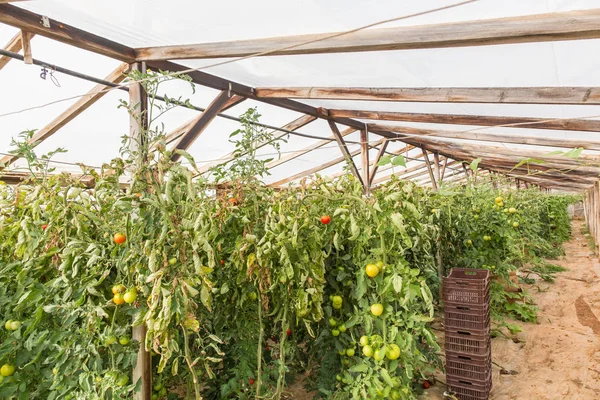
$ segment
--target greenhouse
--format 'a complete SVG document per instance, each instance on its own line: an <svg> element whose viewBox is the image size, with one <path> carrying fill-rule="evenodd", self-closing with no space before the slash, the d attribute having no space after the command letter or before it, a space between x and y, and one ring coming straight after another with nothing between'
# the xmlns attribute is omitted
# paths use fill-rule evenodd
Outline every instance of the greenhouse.
<svg viewBox="0 0 600 400"><path fill-rule="evenodd" d="M0 0L0 251L0 399L457 399L600 399L600 324L599 315L600 171L600 7L592 0L339 1L257 2Z"/></svg>

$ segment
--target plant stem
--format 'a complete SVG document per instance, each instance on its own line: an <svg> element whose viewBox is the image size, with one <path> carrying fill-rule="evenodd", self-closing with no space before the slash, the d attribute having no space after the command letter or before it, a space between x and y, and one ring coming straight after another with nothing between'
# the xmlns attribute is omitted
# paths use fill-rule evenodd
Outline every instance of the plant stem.
<svg viewBox="0 0 600 400"><path fill-rule="evenodd" d="M279 400L281 399L285 377L285 351L284 347L287 334L287 317L288 305L286 301L285 305L282 323L282 333L280 343L279 376L278 375L276 398Z"/></svg>
<svg viewBox="0 0 600 400"><path fill-rule="evenodd" d="M182 329L184 337L184 343L185 359L193 379L196 400L201 400L202 398L200 393L200 389L198 379L193 367L191 358L190 353L187 333L184 327L182 325Z"/></svg>
<svg viewBox="0 0 600 400"><path fill-rule="evenodd" d="M262 317L262 309L261 296L260 289L258 289L259 294L257 299L259 327L259 333L257 355L257 366L256 395L257 399L260 395L260 391L262 382L262 341L264 334L264 327Z"/></svg>

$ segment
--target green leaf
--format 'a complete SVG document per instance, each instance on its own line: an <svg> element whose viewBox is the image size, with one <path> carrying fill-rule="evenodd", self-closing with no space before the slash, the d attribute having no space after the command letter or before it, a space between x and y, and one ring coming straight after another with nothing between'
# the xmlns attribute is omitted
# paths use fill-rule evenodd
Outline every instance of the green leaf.
<svg viewBox="0 0 600 400"><path fill-rule="evenodd" d="M482 158L476 158L478 159L474 159L469 165L469 168L473 170L474 171L476 171L480 162L482 161Z"/></svg>
<svg viewBox="0 0 600 400"><path fill-rule="evenodd" d="M405 159L403 155L397 155L392 161L392 165L397 166L401 166L406 167L406 163Z"/></svg>
<svg viewBox="0 0 600 400"><path fill-rule="evenodd" d="M386 383L388 385L393 387L394 385L394 383L391 378L389 373L385 368L381 368L380 373L381 376Z"/></svg>
<svg viewBox="0 0 600 400"><path fill-rule="evenodd" d="M389 155L384 155L386 156L382 156L377 164L377 166L384 166L391 163L391 156Z"/></svg>
<svg viewBox="0 0 600 400"><path fill-rule="evenodd" d="M361 363L359 364L357 364L349 368L349 371L352 372L361 372L363 373L368 371L369 370L369 366L367 364Z"/></svg>

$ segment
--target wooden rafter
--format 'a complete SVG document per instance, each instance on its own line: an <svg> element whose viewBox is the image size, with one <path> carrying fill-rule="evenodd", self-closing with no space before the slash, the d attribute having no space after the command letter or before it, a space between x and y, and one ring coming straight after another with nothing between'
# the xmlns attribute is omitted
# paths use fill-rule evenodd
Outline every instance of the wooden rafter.
<svg viewBox="0 0 600 400"><path fill-rule="evenodd" d="M434 174L438 185L441 185L441 178L440 163L440 159L438 151L433 154L434 156Z"/></svg>
<svg viewBox="0 0 600 400"><path fill-rule="evenodd" d="M347 163L355 177L360 181L365 189L369 183L364 182L353 159L343 138L337 126L334 121L328 121L329 125L341 151L345 158ZM362 145L361 150L362 152Z"/></svg>
<svg viewBox="0 0 600 400"><path fill-rule="evenodd" d="M256 88L257 97L264 98L309 99L344 100L377 101L410 102L472 103L532 104L557 104L600 105L600 87L501 87L479 88L454 87L448 88L432 88L428 87L416 88L382 88L348 87L275 87L273 88Z"/></svg>
<svg viewBox="0 0 600 400"><path fill-rule="evenodd" d="M108 92L104 92L109 86L99 84L92 88L85 96L84 95L65 111L42 129L38 130L29 141L30 144L35 145L45 140L56 132L104 96ZM128 68L128 64L121 64L104 79L117 84L125 79L124 71ZM19 158L17 155L4 156L0 161L0 165L7 166Z"/></svg>
<svg viewBox="0 0 600 400"><path fill-rule="evenodd" d="M168 59L219 58L242 57L271 51L268 55L310 54L436 48L473 46L598 38L600 34L600 9L564 12L439 24L364 30L348 34L330 33L234 41L136 49L137 60ZM306 45L296 46L307 42L312 42Z"/></svg>
<svg viewBox="0 0 600 400"><path fill-rule="evenodd" d="M18 53L22 48L21 33L19 32L14 36L4 48L7 51L15 53ZM0 56L0 70L7 65L12 58L5 56Z"/></svg>
<svg viewBox="0 0 600 400"><path fill-rule="evenodd" d="M444 130L416 128L403 126L375 124L369 124L370 128L376 131L381 131L394 132L400 134L424 136L429 136L439 138L460 140L469 140L496 143L507 143L525 145L561 148L573 148L580 147L589 150L600 150L600 141L594 140L580 140L551 138L539 136L514 135L510 135L494 133L484 133L472 131L450 131Z"/></svg>
<svg viewBox="0 0 600 400"><path fill-rule="evenodd" d="M518 128L583 131L594 132L600 132L600 120L574 118L570 119L546 118L518 117L494 116L468 115L444 114L416 113L371 111L359 110L347 110L329 109L329 115L333 117L406 122L445 124L467 125L482 126L502 126L506 128Z"/></svg>
<svg viewBox="0 0 600 400"><path fill-rule="evenodd" d="M191 124L188 130L175 140L173 146L173 152L171 159L175 161L180 158L180 154L174 152L177 150L187 150L204 131L216 116L222 111L246 99L237 95L230 96L227 91L221 91L206 109Z"/></svg>
<svg viewBox="0 0 600 400"><path fill-rule="evenodd" d="M135 57L134 50L131 48L79 29L53 19L48 19L50 27L48 28L40 23L42 16L10 4L0 4L0 22L23 30L65 43L99 54L125 62L130 63L135 61Z"/></svg>
<svg viewBox="0 0 600 400"><path fill-rule="evenodd" d="M314 121L317 118L309 115L304 115L285 125L281 128L291 131L294 131ZM232 152L217 161L207 164L203 166L198 169L198 173L201 174L205 173L215 166L223 164L228 162L232 160L236 157L236 153ZM289 134L284 132L285 133L279 133L274 137L281 138ZM265 146L267 142L259 143L257 147L258 148Z"/></svg>

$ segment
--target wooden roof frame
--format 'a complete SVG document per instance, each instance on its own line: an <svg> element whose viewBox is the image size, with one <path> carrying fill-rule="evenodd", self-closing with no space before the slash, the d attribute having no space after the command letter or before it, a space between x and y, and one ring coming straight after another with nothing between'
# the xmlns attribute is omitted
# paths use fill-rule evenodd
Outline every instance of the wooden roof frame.
<svg viewBox="0 0 600 400"><path fill-rule="evenodd" d="M378 160L385 154L389 139L398 140L434 153L434 163L426 156L432 185L442 180L449 159L468 161L479 151L460 142L467 140L565 148L575 146L600 152L600 141L575 141L503 134L424 129L363 122L368 120L470 125L488 127L502 125L508 128L525 128L593 132L600 132L600 120L492 116L428 114L356 110L330 110L318 108L293 99L314 98L353 100L542 104L600 104L600 87L485 88L254 88L197 70L187 73L194 83L221 91L220 96L199 116L170 135L169 142L175 142L175 149L186 149L221 110L247 98L301 113L305 121L325 119L333 130L334 135L269 163L272 169L337 139L346 160L358 154L362 155L362 162L352 168L358 178L364 180L366 188L379 179L375 178ZM148 68L176 72L182 71L188 68L168 60L183 58L214 58L259 55L310 54L472 46L600 38L600 9L587 10L420 26L365 30L300 46L292 44L312 38L318 39L331 34L306 35L295 37L260 39L212 44L135 49L49 18L50 27L39 24L42 16L0 0L0 22L22 30L5 48L15 54L25 45L25 61L32 61L28 45L32 35L39 35L130 64L145 60ZM572 182L582 184L599 177L595 167L577 165L573 160L547 155L548 164L544 166L532 164L537 170L544 171L544 167L571 168ZM87 104L79 102L37 134L36 140L43 140L58 130L91 104L88 97ZM489 161L498 163L498 169L507 168L507 163L520 161L503 152L502 148L483 146L489 155ZM361 132L361 150L349 152L343 137L357 130ZM368 132L384 137L376 144L381 146L375 161L369 161ZM518 149L519 157L543 157L540 152ZM0 69L11 59L2 55ZM15 160L12 156L1 160L9 164ZM288 44L289 49L277 50L278 46ZM221 163L233 159L229 153ZM111 83L120 82L119 78L112 77ZM293 131L306 124L296 127L285 128ZM209 166L203 166L200 172L206 172ZM442 166L438 155L444 155ZM348 127L341 131L337 125Z"/></svg>

